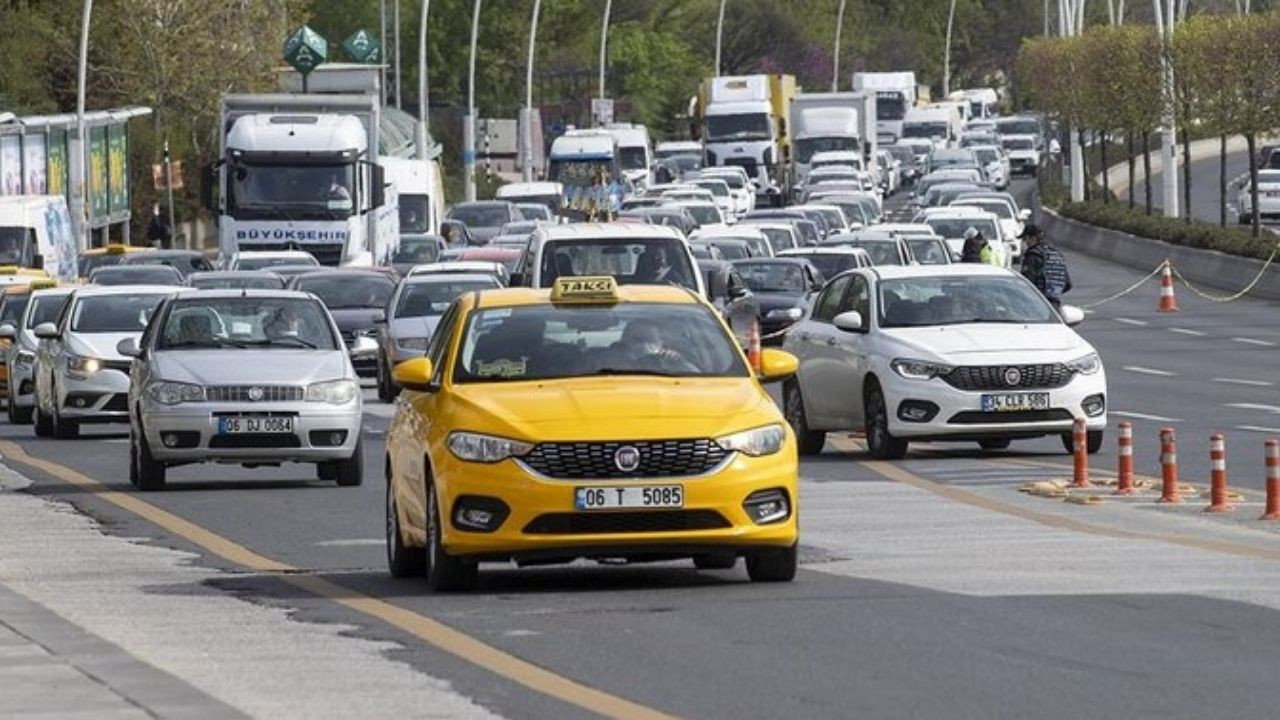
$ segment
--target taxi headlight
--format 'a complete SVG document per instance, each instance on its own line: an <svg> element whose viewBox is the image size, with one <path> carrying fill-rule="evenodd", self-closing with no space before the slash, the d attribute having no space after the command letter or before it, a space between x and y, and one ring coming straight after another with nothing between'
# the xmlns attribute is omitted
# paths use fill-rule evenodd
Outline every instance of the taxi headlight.
<svg viewBox="0 0 1280 720"><path fill-rule="evenodd" d="M66 362L68 371L74 373L85 375L90 375L99 371L102 366L102 361L96 358L76 355L69 355Z"/></svg>
<svg viewBox="0 0 1280 720"><path fill-rule="evenodd" d="M1098 372L1101 368L1101 364L1099 356L1094 352L1077 359L1066 363L1067 367L1077 374L1090 375Z"/></svg>
<svg viewBox="0 0 1280 720"><path fill-rule="evenodd" d="M716 438L715 442L726 451L737 451L753 457L773 454L781 449L785 436L785 432L781 424L773 424Z"/></svg>
<svg viewBox="0 0 1280 720"><path fill-rule="evenodd" d="M447 443L450 450L455 456L464 461L487 463L495 463L511 457L523 456L532 450L533 444L505 438L474 433L456 431L450 434Z"/></svg>
<svg viewBox="0 0 1280 720"><path fill-rule="evenodd" d="M927 380L950 373L953 368L948 365L928 361L908 359L896 359L891 362L892 369L902 377L915 380Z"/></svg>
<svg viewBox="0 0 1280 720"><path fill-rule="evenodd" d="M408 338L402 338L397 341L397 345L402 349L411 350L425 351L430 338L422 337L410 337Z"/></svg>
<svg viewBox="0 0 1280 720"><path fill-rule="evenodd" d="M338 405L347 404L356 398L359 393L359 388L354 381L346 379L340 379L309 384L305 391L304 399L308 402L320 402Z"/></svg>
<svg viewBox="0 0 1280 720"><path fill-rule="evenodd" d="M148 386L148 393L154 401L163 405L171 406L191 402L202 402L205 398L203 386L187 383L159 381Z"/></svg>

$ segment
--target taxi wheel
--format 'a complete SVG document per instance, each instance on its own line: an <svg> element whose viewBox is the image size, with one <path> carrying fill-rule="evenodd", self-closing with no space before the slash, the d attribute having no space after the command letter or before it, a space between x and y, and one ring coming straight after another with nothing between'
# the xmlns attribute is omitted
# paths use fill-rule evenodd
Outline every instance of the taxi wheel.
<svg viewBox="0 0 1280 720"><path fill-rule="evenodd" d="M388 478L386 494L386 512L387 556L389 570L392 576L399 578L417 576L422 576L426 570L425 547L410 547L404 544L403 535L401 531L399 515L390 478Z"/></svg>
<svg viewBox="0 0 1280 720"><path fill-rule="evenodd" d="M805 413L803 398L798 383L794 380L789 380L784 386L783 390L784 398L784 414L797 438L798 450L801 455L815 455L820 453L825 443L826 437L826 432L809 430Z"/></svg>
<svg viewBox="0 0 1280 720"><path fill-rule="evenodd" d="M900 459L906 455L909 445L908 441L896 438L891 435L888 428L888 419L883 392L878 385L873 385L866 394L865 407L866 440L869 452L873 458L881 460L893 460Z"/></svg>
<svg viewBox="0 0 1280 720"><path fill-rule="evenodd" d="M429 587L436 592L464 591L474 588L478 580L478 563L467 562L460 558L448 555L442 545L442 535L437 497L434 486L429 484L427 488L428 507L427 512L427 543L425 568Z"/></svg>
<svg viewBox="0 0 1280 720"><path fill-rule="evenodd" d="M131 445L131 453L133 457L131 464L131 476L136 479L134 483L140 490L147 492L164 490L166 483L166 466L154 458L145 436L140 434Z"/></svg>
<svg viewBox="0 0 1280 720"><path fill-rule="evenodd" d="M364 466L363 449L363 439L358 439L351 457L343 460L333 461L322 465L319 471L323 477L324 472L328 472L336 482L338 486L346 487L360 486L363 482L363 470Z"/></svg>
<svg viewBox="0 0 1280 720"><path fill-rule="evenodd" d="M978 441L979 446L986 451L992 451L1005 450L1009 448L1011 444L1011 439L1007 438L987 438Z"/></svg>
<svg viewBox="0 0 1280 720"><path fill-rule="evenodd" d="M1095 431L1087 431L1087 437L1086 446L1087 454L1095 454L1100 451L1104 438L1104 432L1100 430ZM1072 433L1065 433L1061 435L1062 444L1067 454L1074 454L1074 441Z"/></svg>
<svg viewBox="0 0 1280 720"><path fill-rule="evenodd" d="M798 560L798 543L792 545L788 548L755 553L746 557L746 565L749 578L754 582L789 582L793 580L797 572Z"/></svg>

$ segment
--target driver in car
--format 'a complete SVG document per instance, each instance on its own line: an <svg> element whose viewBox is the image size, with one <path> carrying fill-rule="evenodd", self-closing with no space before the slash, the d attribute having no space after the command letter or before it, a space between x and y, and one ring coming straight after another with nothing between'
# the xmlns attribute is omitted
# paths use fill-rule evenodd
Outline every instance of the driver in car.
<svg viewBox="0 0 1280 720"><path fill-rule="evenodd" d="M697 368L676 350L666 347L657 323L647 320L636 320L629 323L623 332L618 347L623 353L631 367L643 370L674 372L696 372Z"/></svg>

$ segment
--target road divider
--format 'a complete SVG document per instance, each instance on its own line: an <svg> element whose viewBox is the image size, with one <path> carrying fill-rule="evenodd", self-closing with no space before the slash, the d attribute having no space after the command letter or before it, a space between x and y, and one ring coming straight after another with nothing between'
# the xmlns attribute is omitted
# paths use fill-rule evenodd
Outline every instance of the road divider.
<svg viewBox="0 0 1280 720"><path fill-rule="evenodd" d="M1235 508L1228 502L1227 491L1227 481L1226 462L1225 439L1222 433L1213 433L1210 438L1211 479L1210 496L1210 505L1205 508L1204 512L1219 513L1231 512Z"/></svg>
<svg viewBox="0 0 1280 720"><path fill-rule="evenodd" d="M1071 484L1071 488L1093 488L1089 478L1088 459L1088 444L1086 419L1078 418L1074 420L1073 435L1073 480Z"/></svg>
<svg viewBox="0 0 1280 720"><path fill-rule="evenodd" d="M1132 423L1125 421L1118 423L1118 460L1117 487L1113 494L1122 496L1135 494L1139 491L1134 484Z"/></svg>
<svg viewBox="0 0 1280 720"><path fill-rule="evenodd" d="M1266 493L1266 505L1263 515L1258 519L1265 520L1280 520L1280 440L1272 439L1266 439L1265 444Z"/></svg>
<svg viewBox="0 0 1280 720"><path fill-rule="evenodd" d="M1160 430L1161 450L1162 485L1160 503L1182 503L1178 485L1178 474L1175 430L1169 426Z"/></svg>

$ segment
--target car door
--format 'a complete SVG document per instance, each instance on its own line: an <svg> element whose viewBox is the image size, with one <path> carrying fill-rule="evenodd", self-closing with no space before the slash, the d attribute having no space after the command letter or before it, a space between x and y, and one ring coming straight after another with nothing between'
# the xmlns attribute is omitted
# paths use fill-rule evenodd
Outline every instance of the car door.
<svg viewBox="0 0 1280 720"><path fill-rule="evenodd" d="M785 348L796 355L800 363L797 379L804 400L806 419L812 429L832 429L836 428L834 416L838 404L829 396L833 391L839 392L834 383L837 374L833 365L836 360L835 348L837 331L831 323L838 311L852 275L841 275L828 282L815 300L811 313L787 334Z"/></svg>
<svg viewBox="0 0 1280 720"><path fill-rule="evenodd" d="M869 345L871 341L871 284L869 276L862 274L852 274L836 314L853 311L860 313L863 319L863 330L856 332L844 331L831 326L833 336L829 374L830 392L826 393L832 404L832 418L837 428L860 428L863 424L863 388L869 364Z"/></svg>

